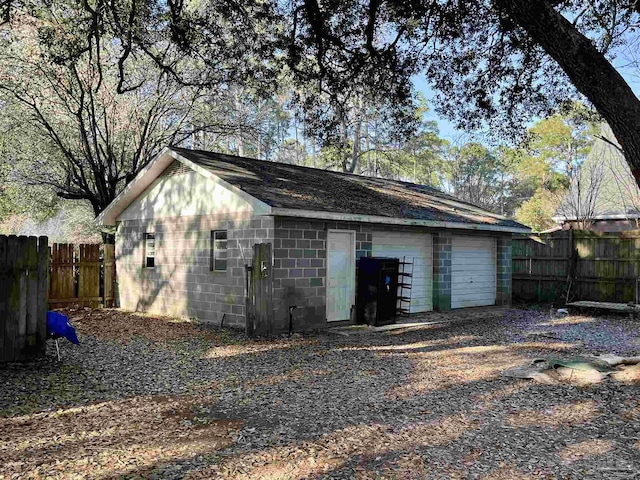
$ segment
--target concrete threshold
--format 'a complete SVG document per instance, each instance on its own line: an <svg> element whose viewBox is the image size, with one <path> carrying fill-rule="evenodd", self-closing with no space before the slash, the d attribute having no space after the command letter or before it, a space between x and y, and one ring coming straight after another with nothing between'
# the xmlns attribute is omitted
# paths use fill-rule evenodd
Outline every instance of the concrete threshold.
<svg viewBox="0 0 640 480"><path fill-rule="evenodd" d="M430 327L434 325L447 323L451 320L443 320L441 321L424 322L396 323L382 326L358 325L354 325L330 328L327 332L343 336L348 336L360 334L371 333L385 332L405 329L416 330Z"/></svg>
<svg viewBox="0 0 640 480"><path fill-rule="evenodd" d="M422 322L402 323L398 323L392 324L376 327L370 327L373 331L377 332L381 332L401 329L410 328L414 329L422 327L428 327L434 325L448 323L451 321L449 320L440 320L442 321Z"/></svg>

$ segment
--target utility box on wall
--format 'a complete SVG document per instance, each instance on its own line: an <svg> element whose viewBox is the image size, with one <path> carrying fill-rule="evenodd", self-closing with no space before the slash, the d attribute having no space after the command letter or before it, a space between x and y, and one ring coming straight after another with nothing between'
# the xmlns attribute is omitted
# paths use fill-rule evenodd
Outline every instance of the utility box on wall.
<svg viewBox="0 0 640 480"><path fill-rule="evenodd" d="M357 310L357 319L359 323L365 323L376 326L394 323L397 310L397 298L398 282L399 260L395 258L360 257L358 268L358 280L356 306Z"/></svg>

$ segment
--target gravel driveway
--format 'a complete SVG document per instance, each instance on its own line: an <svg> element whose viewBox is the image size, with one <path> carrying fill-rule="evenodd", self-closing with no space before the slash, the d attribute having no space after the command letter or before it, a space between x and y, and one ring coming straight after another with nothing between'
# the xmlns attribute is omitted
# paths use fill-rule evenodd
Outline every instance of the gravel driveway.
<svg viewBox="0 0 640 480"><path fill-rule="evenodd" d="M61 341L62 362L57 364L51 346L46 359L28 365L0 365L0 478L393 478L515 479L524 478L640 478L640 383L609 380L588 387L572 384L546 385L500 376L502 370L527 364L537 357L599 353L640 355L640 321L622 317L571 316L557 319L536 311L484 309L468 313L432 314L424 320L446 322L413 329L358 333L346 336L323 332L289 338L247 341L237 331L202 328L190 322L133 315L115 310L76 310L69 313L82 341L78 347Z"/></svg>

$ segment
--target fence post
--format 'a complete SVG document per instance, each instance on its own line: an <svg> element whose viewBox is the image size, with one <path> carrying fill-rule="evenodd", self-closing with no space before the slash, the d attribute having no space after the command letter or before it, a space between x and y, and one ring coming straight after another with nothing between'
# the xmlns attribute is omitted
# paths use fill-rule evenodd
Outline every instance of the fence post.
<svg viewBox="0 0 640 480"><path fill-rule="evenodd" d="M254 244L253 265L250 272L248 289L246 323L247 335L256 334L271 333L273 320L273 301L272 297L273 293L272 247L270 243Z"/></svg>
<svg viewBox="0 0 640 480"><path fill-rule="evenodd" d="M4 347L6 360L15 360L17 357L15 351L15 344L18 333L20 294L20 278L19 271L17 267L18 249L18 238L14 235L10 235L7 240L7 260L5 264L9 273L6 292L7 300L5 340Z"/></svg>
<svg viewBox="0 0 640 480"><path fill-rule="evenodd" d="M46 315L48 308L48 295L49 267L50 257L48 243L48 238L42 235L39 239L37 281L38 301L37 314L37 335L38 347L43 355L46 348Z"/></svg>
<svg viewBox="0 0 640 480"><path fill-rule="evenodd" d="M22 350L26 344L27 330L27 299L28 295L27 284L27 270L28 266L27 249L27 243L28 239L25 235L18 237L18 252L16 266L16 270L19 280L19 288L18 292L19 304L19 318L17 344L13 346L16 351L17 359L23 359Z"/></svg>
<svg viewBox="0 0 640 480"><path fill-rule="evenodd" d="M32 355L38 352L38 304L39 300L38 293L38 266L37 237L27 237L25 247L25 277L26 288L23 294L25 298L26 308L25 314L26 330L25 347L27 347Z"/></svg>
<svg viewBox="0 0 640 480"><path fill-rule="evenodd" d="M104 284L103 290L104 300L104 306L108 308L113 307L115 302L115 282L116 278L115 263L115 244L104 244L104 274L103 278Z"/></svg>
<svg viewBox="0 0 640 480"><path fill-rule="evenodd" d="M255 317L254 303L253 286L253 265L245 265L246 296L245 303L245 332L248 337L253 337L255 329L254 327Z"/></svg>
<svg viewBox="0 0 640 480"><path fill-rule="evenodd" d="M6 293L10 287L10 282L11 274L9 270L7 255L7 236L0 236L0 348L2 351L2 355L0 355L0 361L8 360L5 343L9 323L8 320L8 300Z"/></svg>
<svg viewBox="0 0 640 480"><path fill-rule="evenodd" d="M254 249L254 264L252 272L252 278L254 297L254 328L256 333L260 334L265 332L264 312L266 299L262 281L263 269L265 262L265 253L264 244L255 244Z"/></svg>
<svg viewBox="0 0 640 480"><path fill-rule="evenodd" d="M575 246L574 234L573 229L569 229L567 244L567 278L566 282L567 286L565 301L565 303L568 303L570 299L571 289L572 288L575 275L575 271L577 266L577 250Z"/></svg>

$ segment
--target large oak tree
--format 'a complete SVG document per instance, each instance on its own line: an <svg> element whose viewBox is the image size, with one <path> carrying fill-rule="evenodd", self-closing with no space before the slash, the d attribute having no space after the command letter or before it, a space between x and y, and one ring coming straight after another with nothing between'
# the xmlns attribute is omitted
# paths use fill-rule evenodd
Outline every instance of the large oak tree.
<svg viewBox="0 0 640 480"><path fill-rule="evenodd" d="M77 3L85 13L78 29L87 43L98 44L104 31L111 32L119 49L116 56L120 77L118 91L137 87L127 71L138 56L145 55L160 69L186 85L204 85L223 74L227 78L270 85L290 75L301 88L312 94L301 96L301 106L329 127L338 128L345 107L364 94L397 108L397 125L402 125L413 101L412 76L423 73L435 91L438 112L457 120L463 129L489 125L496 134L522 131L521 126L533 118L546 116L564 102L581 97L594 107L610 125L639 184L640 173L640 102L612 61L624 46L633 49L637 40L638 2L631 0L377 0L362 1L342 0L237 1L204 0L191 2L180 0L86 0ZM24 12L37 11L38 0L4 0L2 15L9 21ZM163 53L169 44L199 63L200 69L184 70ZM285 74L277 78L272 74L285 65Z"/></svg>
<svg viewBox="0 0 640 480"><path fill-rule="evenodd" d="M235 106L228 103L229 91L237 79L247 86L248 71L257 84L270 86L267 66L270 52L261 50L266 43L252 40L256 35L246 35L251 28L262 28L250 18L260 16L249 7L239 7L242 14L220 2L218 8L209 8L211 4L194 6L193 14L202 28L187 32L189 10L180 8L181 18L167 18L167 4L159 5L136 1L72 1L47 2L27 0L23 2L2 2L5 23L0 24L0 125L2 162L13 164L12 177L32 185L47 186L62 198L89 202L96 216L107 207L125 185L165 147L194 137L214 139L222 135L235 136L246 127L243 118L233 116ZM199 42L207 43L206 58L190 47Z"/></svg>
<svg viewBox="0 0 640 480"><path fill-rule="evenodd" d="M461 127L475 128L487 124L500 133L512 132L532 118L546 116L564 102L580 97L588 101L610 125L636 179L640 183L640 102L611 60L624 47L633 49L637 40L638 2L629 0L613 0L606 2L566 0L440 0L347 2L339 0L299 0L291 3L287 13L290 20L289 65L300 81L309 82L312 78L336 96L356 85L366 85L371 89L397 99L401 106L407 99L411 76L422 71L437 93L438 110L446 116L457 119Z"/></svg>

